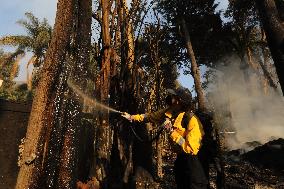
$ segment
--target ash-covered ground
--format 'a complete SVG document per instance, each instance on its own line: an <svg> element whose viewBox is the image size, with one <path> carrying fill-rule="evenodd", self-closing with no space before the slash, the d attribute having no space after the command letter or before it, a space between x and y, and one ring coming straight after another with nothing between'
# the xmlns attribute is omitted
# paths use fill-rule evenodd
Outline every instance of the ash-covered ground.
<svg viewBox="0 0 284 189"><path fill-rule="evenodd" d="M223 156L225 175L225 187L228 189L248 189L252 188L257 189L284 189L284 139L280 138L262 145L257 142L248 143L252 148L256 147L250 151L246 152L242 149L224 152ZM160 183L160 188L167 189L174 189L176 188L174 179L173 166L174 161L176 156L168 151L164 157L164 176ZM213 164L210 170L210 188L216 188L216 172Z"/></svg>

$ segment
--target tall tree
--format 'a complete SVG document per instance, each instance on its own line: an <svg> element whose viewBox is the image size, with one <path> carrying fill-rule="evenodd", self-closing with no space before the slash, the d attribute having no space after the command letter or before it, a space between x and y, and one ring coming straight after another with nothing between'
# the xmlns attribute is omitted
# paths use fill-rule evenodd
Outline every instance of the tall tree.
<svg viewBox="0 0 284 189"><path fill-rule="evenodd" d="M112 1L100 0L99 5L100 9L97 14L102 16L97 19L100 20L101 32L102 49L100 51L100 58L99 62L100 72L99 76L97 78L96 86L96 90L97 98L102 102L107 105L109 105L109 94L111 78L111 51L112 49L111 44L110 21L110 14L112 6ZM100 181L102 187L105 188L108 186L108 180L106 179L110 172L108 163L110 158L110 151L112 143L112 131L110 127L109 120L109 115L106 113L100 116L97 125L96 141L95 154L94 158L95 158L93 174L95 174L91 176L96 176L97 180Z"/></svg>
<svg viewBox="0 0 284 189"><path fill-rule="evenodd" d="M42 167L44 146L44 138L47 129L50 125L47 121L50 116L47 111L49 104L53 104L51 96L59 74L60 67L64 59L66 51L70 43L70 38L72 30L74 9L74 1L64 0L58 0L58 9L56 15L56 20L51 42L48 50L43 69L43 74L39 83L33 102L32 109L27 130L23 154L23 163L20 168L16 185L16 189L39 188L38 183L39 177L42 171Z"/></svg>
<svg viewBox="0 0 284 189"><path fill-rule="evenodd" d="M79 153L80 145L81 144L85 145L82 142L87 135L81 132L85 131L81 127L82 111L83 107L76 97L75 92L69 92L71 99L68 99L67 110L69 111L65 112L65 116L71 114L66 121L66 125L67 129L64 134L64 138L63 147L60 155L61 159L60 160L59 175L58 184L59 188L75 188L78 179L87 179L80 175L79 175L82 171L80 159L81 154ZM73 17L75 24L73 31L72 40L74 40L73 48L75 48L71 52L71 65L72 69L71 73L73 82L74 82L84 89L87 83L87 68L90 62L91 33L92 9L92 0L77 0L75 3L75 13Z"/></svg>
<svg viewBox="0 0 284 189"><path fill-rule="evenodd" d="M199 66L207 63L212 64L212 57L217 58L211 50L210 54L206 49L212 50L213 49L219 49L215 47L217 47L218 41L210 40L208 39L215 39L213 35L221 25L221 20L219 14L215 13L216 5L213 0L191 1L176 1L168 0L166 1L159 1L158 7L167 20L173 27L173 40L178 41L178 45L182 53L186 49L187 56L190 60L191 69L190 74L193 76L195 84L195 89L197 93L198 103L200 109L206 109L205 104L205 98L202 90L201 83L201 77L199 73ZM209 43L209 40L211 44L210 49L206 47Z"/></svg>
<svg viewBox="0 0 284 189"><path fill-rule="evenodd" d="M158 110L164 107L165 105L164 99L166 94L165 90L169 88L176 88L177 72L177 62L174 60L178 59L176 55L178 54L177 50L173 44L169 44L169 28L165 26L162 27L160 19L154 11L157 19L156 23L152 23L146 26L144 30L143 37L141 37L140 41L141 42L137 43L140 59L139 63L145 72L144 75L145 78L143 82L144 89L147 95L146 94L145 108L147 112L153 112ZM163 165L162 150L165 144L163 141L163 135L160 135L154 143L153 152L153 156L158 158L153 163L149 165L153 166L149 169L146 165L145 167L151 174L159 178L163 178ZM157 133L155 128L160 127L157 125L153 125L149 123L147 125L148 130L147 131L152 139ZM142 153L141 155L145 162L146 156L145 158ZM156 166L156 169L153 167Z"/></svg>
<svg viewBox="0 0 284 189"><path fill-rule="evenodd" d="M27 32L27 35L19 35L5 36L1 38L0 39L0 45L9 45L13 46L17 48L16 51L28 52L32 52L33 54L29 61L27 63L27 74L28 72L29 74L28 68L29 70L29 65L33 64L35 68L39 69L42 65L44 58L46 52L51 39L52 28L48 23L47 19L44 18L42 22L31 13L29 12L28 12L24 15L28 18L17 21L17 23L25 28ZM31 79L29 78L32 77L28 74L27 78L28 88L31 89L32 87Z"/></svg>
<svg viewBox="0 0 284 189"><path fill-rule="evenodd" d="M283 47L284 35L284 27L281 20L274 0L255 0L258 10L264 29L266 33L268 43L275 66L282 92L284 96L284 54L282 50L281 49L281 44Z"/></svg>
<svg viewBox="0 0 284 189"><path fill-rule="evenodd" d="M227 23L225 27L226 29L225 38L231 46L232 51L240 57L240 66L244 73L246 81L252 76L248 74L249 69L255 73L263 83L264 91L268 92L266 88L267 83L276 90L277 86L272 78L273 73L268 70L269 64L269 53L266 52L267 47L267 43L265 34L264 34L257 15L254 1L236 0L234 1L230 1L229 7L226 12L226 16L228 16L231 21Z"/></svg>
<svg viewBox="0 0 284 189"><path fill-rule="evenodd" d="M184 36L185 39L187 52L190 58L191 62L191 75L192 75L194 79L195 89L197 94L198 104L199 109L204 111L205 109L206 111L205 100L205 96L202 88L201 77L200 71L196 60L194 51L192 45L189 32L188 31L186 24L184 20L182 20L182 25Z"/></svg>

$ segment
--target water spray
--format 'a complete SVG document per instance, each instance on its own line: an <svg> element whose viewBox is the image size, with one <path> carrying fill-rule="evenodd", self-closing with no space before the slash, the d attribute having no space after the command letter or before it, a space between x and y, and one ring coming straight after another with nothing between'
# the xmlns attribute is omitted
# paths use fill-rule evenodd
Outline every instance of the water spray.
<svg viewBox="0 0 284 189"><path fill-rule="evenodd" d="M96 99L89 96L80 90L80 88L73 83L72 82L69 78L67 81L68 86L78 95L81 97L87 102L88 106L95 108L98 108L110 111L116 113L122 114L123 112L116 110L108 106L98 102Z"/></svg>

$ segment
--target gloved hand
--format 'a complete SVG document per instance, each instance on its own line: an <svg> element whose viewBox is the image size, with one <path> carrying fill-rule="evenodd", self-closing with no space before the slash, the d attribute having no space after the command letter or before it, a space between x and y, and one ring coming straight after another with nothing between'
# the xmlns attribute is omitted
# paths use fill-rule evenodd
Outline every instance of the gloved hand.
<svg viewBox="0 0 284 189"><path fill-rule="evenodd" d="M132 116L128 113L126 112L124 112L120 115L125 118L129 121L132 122L133 121Z"/></svg>
<svg viewBox="0 0 284 189"><path fill-rule="evenodd" d="M166 118L166 119L162 125L166 130L167 132L171 133L173 131L173 127L171 122L169 118Z"/></svg>
<svg viewBox="0 0 284 189"><path fill-rule="evenodd" d="M172 131L170 136L173 141L179 145L182 146L185 141L185 140L178 132L174 130L173 133Z"/></svg>

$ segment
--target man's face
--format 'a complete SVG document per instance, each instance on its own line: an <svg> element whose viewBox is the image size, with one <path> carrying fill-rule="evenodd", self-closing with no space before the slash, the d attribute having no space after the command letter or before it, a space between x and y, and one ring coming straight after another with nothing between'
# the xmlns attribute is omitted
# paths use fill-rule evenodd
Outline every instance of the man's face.
<svg viewBox="0 0 284 189"><path fill-rule="evenodd" d="M171 105L173 109L178 110L181 108L181 104L179 98L177 96L173 95L172 98Z"/></svg>

